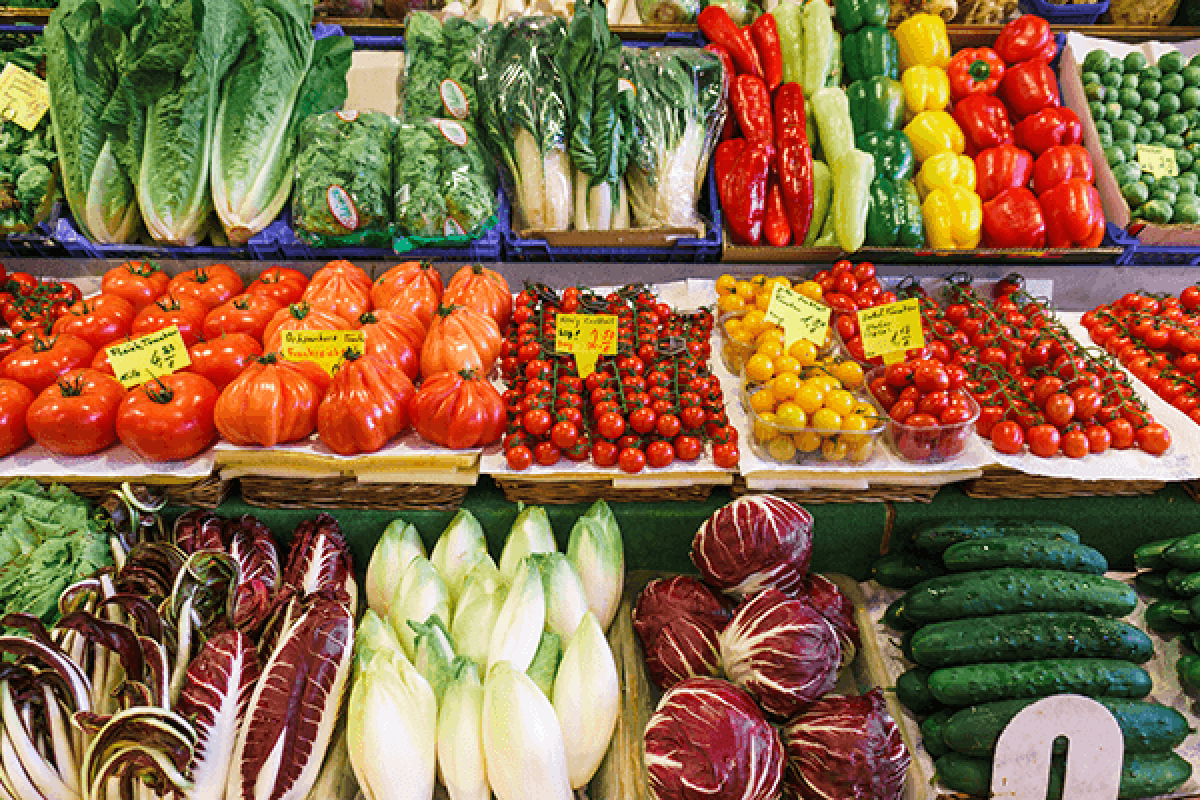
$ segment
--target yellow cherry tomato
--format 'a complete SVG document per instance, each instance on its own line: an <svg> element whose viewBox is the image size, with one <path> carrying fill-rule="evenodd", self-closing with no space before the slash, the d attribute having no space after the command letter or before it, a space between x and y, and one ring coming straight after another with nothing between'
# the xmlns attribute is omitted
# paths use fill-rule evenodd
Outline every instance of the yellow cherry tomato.
<svg viewBox="0 0 1200 800"><path fill-rule="evenodd" d="M760 413L755 419L753 425L753 435L756 441L764 444L778 435L778 430L775 424L775 415L769 411Z"/></svg>
<svg viewBox="0 0 1200 800"><path fill-rule="evenodd" d="M757 294L754 301L756 309L766 312L770 305L772 295L770 291L764 289Z"/></svg>
<svg viewBox="0 0 1200 800"><path fill-rule="evenodd" d="M805 381L797 390L793 397L794 401L803 409L806 414L813 414L824 407L824 391L821 386L810 381Z"/></svg>
<svg viewBox="0 0 1200 800"><path fill-rule="evenodd" d="M757 352L746 361L744 367L745 375L749 380L757 382L764 382L770 380L774 374L774 365L771 357L761 352Z"/></svg>
<svg viewBox="0 0 1200 800"><path fill-rule="evenodd" d="M733 275L727 273L722 275L716 280L715 287L718 295L725 295L733 293L737 280Z"/></svg>
<svg viewBox="0 0 1200 800"><path fill-rule="evenodd" d="M742 318L743 326L750 331L756 336L766 327L766 313L754 308L750 308ZM752 303L752 299L747 299L747 303Z"/></svg>
<svg viewBox="0 0 1200 800"><path fill-rule="evenodd" d="M842 436L853 448L865 440L872 438L870 434L864 433L873 427L873 422L860 415L852 413L843 416L841 429L843 432Z"/></svg>
<svg viewBox="0 0 1200 800"><path fill-rule="evenodd" d="M797 449L801 452L810 453L817 451L821 447L822 441L822 437L817 433L813 431L806 431L796 434L792 437Z"/></svg>
<svg viewBox="0 0 1200 800"><path fill-rule="evenodd" d="M778 462L790 462L795 458L797 449L792 437L787 435L779 435L767 442L766 448L768 455L774 460Z"/></svg>
<svg viewBox="0 0 1200 800"><path fill-rule="evenodd" d="M806 428L808 420L807 415L800 405L793 401L787 400L779 404L775 411L775 420L777 424L783 427L793 429Z"/></svg>
<svg viewBox="0 0 1200 800"><path fill-rule="evenodd" d="M817 430L828 431L837 431L841 429L842 415L828 407L823 407L811 414L811 426Z"/></svg>
<svg viewBox="0 0 1200 800"><path fill-rule="evenodd" d="M802 367L797 359L789 355L784 354L774 360L777 374L788 373L798 374Z"/></svg>
<svg viewBox="0 0 1200 800"><path fill-rule="evenodd" d="M794 342L788 350L788 354L794 358L803 366L810 366L817 363L818 355L818 348L812 341L801 339Z"/></svg>
<svg viewBox="0 0 1200 800"><path fill-rule="evenodd" d="M728 337L736 339L740 335L744 335L745 326L741 317L734 316L724 320L723 327L725 333Z"/></svg>
<svg viewBox="0 0 1200 800"><path fill-rule="evenodd" d="M823 302L823 290L820 285L814 281L805 281L794 287L796 291L812 300L819 302Z"/></svg>
<svg viewBox="0 0 1200 800"><path fill-rule="evenodd" d="M821 449L822 457L827 461L841 461L846 459L849 452L849 446L843 441L831 437L824 440L821 445Z"/></svg>
<svg viewBox="0 0 1200 800"><path fill-rule="evenodd" d="M749 280L737 280L734 286L734 292L746 300L751 300L757 294L757 286Z"/></svg>
<svg viewBox="0 0 1200 800"><path fill-rule="evenodd" d="M756 391L748 397L748 401L751 409L755 412L760 415L773 412L778 402L773 392L768 388L764 388Z"/></svg>
<svg viewBox="0 0 1200 800"><path fill-rule="evenodd" d="M862 401L857 403L852 413L864 417L870 424L873 428L877 424L879 417L879 411L869 402Z"/></svg>
<svg viewBox="0 0 1200 800"><path fill-rule="evenodd" d="M756 349L757 353L767 356L773 361L783 355L783 349L781 344L773 340L768 340L764 341L758 341Z"/></svg>
<svg viewBox="0 0 1200 800"><path fill-rule="evenodd" d="M780 370L772 380L770 387L778 399L783 400L789 399L794 396L800 385L800 380L795 372ZM775 368L780 369L778 361Z"/></svg>
<svg viewBox="0 0 1200 800"><path fill-rule="evenodd" d="M868 436L861 437L861 441L847 442L848 451L847 458L853 462L860 463L869 460L873 453L875 441L873 437ZM856 441L860 437L855 437Z"/></svg>
<svg viewBox="0 0 1200 800"><path fill-rule="evenodd" d="M864 377L863 369L857 362L850 360L843 360L833 366L832 374L840 380L845 387L853 389L863 385Z"/></svg>
<svg viewBox="0 0 1200 800"><path fill-rule="evenodd" d="M718 310L723 314L736 312L744 310L746 306L746 298L734 293L719 296L717 304Z"/></svg>
<svg viewBox="0 0 1200 800"><path fill-rule="evenodd" d="M784 342L784 333L779 327L769 324L765 328L758 333L756 337L756 342L760 343L771 342L778 344L782 350Z"/></svg>
<svg viewBox="0 0 1200 800"><path fill-rule="evenodd" d="M852 393L845 389L835 389L826 393L824 401L826 406L840 415L844 416L850 414L853 410L857 402Z"/></svg>

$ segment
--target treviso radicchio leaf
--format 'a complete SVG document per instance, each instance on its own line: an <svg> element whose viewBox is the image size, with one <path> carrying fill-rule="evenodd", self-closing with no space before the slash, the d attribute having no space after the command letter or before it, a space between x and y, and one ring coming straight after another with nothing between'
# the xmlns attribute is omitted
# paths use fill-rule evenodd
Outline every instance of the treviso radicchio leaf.
<svg viewBox="0 0 1200 800"><path fill-rule="evenodd" d="M779 795L785 764L785 752L778 734L749 695L726 681L708 677L696 677L679 683L666 692L645 729L645 761L650 791L657 800L773 800Z"/></svg>
<svg viewBox="0 0 1200 800"><path fill-rule="evenodd" d="M234 624L237 629L250 634L258 632L272 611L275 594L281 579L281 568L273 536L265 524L250 514L227 521L228 551L237 563L239 572L234 604Z"/></svg>
<svg viewBox="0 0 1200 800"><path fill-rule="evenodd" d="M825 696L788 722L783 732L788 759L785 787L793 796L806 800L899 800L903 795L906 774L911 758L895 722L887 712L884 698L879 688L861 696Z"/></svg>
<svg viewBox="0 0 1200 800"><path fill-rule="evenodd" d="M745 602L736 610L730 623L719 636L722 667L730 680L753 695L768 715L787 718L829 691L836 682L841 656L838 634L821 614L804 601L790 599L777 589L767 589Z"/></svg>
<svg viewBox="0 0 1200 800"><path fill-rule="evenodd" d="M634 627L642 644L648 673L655 683L665 689L690 677L718 675L720 670L718 635L731 618L731 611L726 601L696 577L680 575L667 579L656 579L649 582L640 594L632 614Z"/></svg>
<svg viewBox="0 0 1200 800"><path fill-rule="evenodd" d="M693 562L708 582L725 592L740 598L756 594L763 589L773 587L792 597L798 592L807 573L811 554L813 518L807 511L795 503L770 495L754 495L740 498L716 511L700 528L694 536L690 555Z"/></svg>
<svg viewBox="0 0 1200 800"><path fill-rule="evenodd" d="M295 530L284 573L284 581L305 594L312 595L324 590L345 591L354 603L356 592L353 576L353 565L349 547L338 523L331 515L322 513L313 520L306 520L300 523Z"/></svg>
<svg viewBox="0 0 1200 800"><path fill-rule="evenodd" d="M806 577L797 599L805 600L817 610L833 626L839 637L841 643L843 664L851 662L861 645L859 628L854 616L854 606L837 584L820 574L810 573Z"/></svg>
<svg viewBox="0 0 1200 800"><path fill-rule="evenodd" d="M176 546L186 554L208 549L224 550L226 545L224 520L210 511L196 509L183 513L176 521L172 531L172 536Z"/></svg>

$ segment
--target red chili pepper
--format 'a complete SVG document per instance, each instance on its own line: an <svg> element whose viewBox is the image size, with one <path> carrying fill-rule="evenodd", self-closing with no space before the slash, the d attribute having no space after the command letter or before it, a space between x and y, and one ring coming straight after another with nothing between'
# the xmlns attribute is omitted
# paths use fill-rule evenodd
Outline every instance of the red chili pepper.
<svg viewBox="0 0 1200 800"><path fill-rule="evenodd" d="M733 84L731 92L731 102L740 130L747 140L774 144L774 128L772 119L771 96L761 78L750 75L738 75Z"/></svg>
<svg viewBox="0 0 1200 800"><path fill-rule="evenodd" d="M1079 144L1082 140L1082 125L1076 113L1069 108L1059 107L1044 109L1023 119L1016 127L1015 134L1017 144L1038 156L1052 147L1063 145Z"/></svg>
<svg viewBox="0 0 1200 800"><path fill-rule="evenodd" d="M797 241L802 241L807 236L812 220L814 200L812 152L807 135L805 103L802 87L794 82L781 85L774 96L777 169L783 202L793 237Z"/></svg>
<svg viewBox="0 0 1200 800"><path fill-rule="evenodd" d="M738 159L747 144L745 139L738 138L724 141L718 144L713 159L714 176L718 190L718 196L722 207L728 209L731 205L731 196L727 190L728 178L732 173Z"/></svg>
<svg viewBox="0 0 1200 800"><path fill-rule="evenodd" d="M1046 243L1046 222L1037 198L1026 187L1007 188L983 205L983 244L989 248L1043 248Z"/></svg>
<svg viewBox="0 0 1200 800"><path fill-rule="evenodd" d="M780 38L774 17L769 14L763 14L753 23L749 27L750 35L760 60L764 74L764 79L768 89L773 92L782 82L783 70L783 61Z"/></svg>
<svg viewBox="0 0 1200 800"><path fill-rule="evenodd" d="M768 244L777 247L787 246L792 241L792 232L788 217L784 207L784 201L779 182L771 181L768 188L766 212L763 233L764 238Z"/></svg>
<svg viewBox="0 0 1200 800"><path fill-rule="evenodd" d="M1073 178L1045 191L1039 198L1046 220L1046 233L1047 245L1052 248L1097 247L1103 240L1105 229L1105 218L1099 194L1096 188L1082 179Z"/></svg>
<svg viewBox="0 0 1200 800"><path fill-rule="evenodd" d="M702 48L717 56L721 63L728 86L732 90L732 84L737 73L732 59L728 50L719 45L711 43ZM726 140L733 138L735 134L735 121L733 115L727 115L719 139Z"/></svg>
<svg viewBox="0 0 1200 800"><path fill-rule="evenodd" d="M1027 186L1034 169L1034 160L1031 154L1011 144L1005 144L980 152L975 158L977 181L977 191L982 201L987 202L1008 188L1023 188Z"/></svg>
<svg viewBox="0 0 1200 800"><path fill-rule="evenodd" d="M1009 65L1027 61L1039 57L1051 61L1057 53L1057 43L1047 21L1035 15L1024 14L1009 22L998 35L994 47L995 52Z"/></svg>
<svg viewBox="0 0 1200 800"><path fill-rule="evenodd" d="M993 94L998 88L1005 71L1005 65L995 51L986 47L964 49L955 54L947 67L952 99L956 101L970 94Z"/></svg>
<svg viewBox="0 0 1200 800"><path fill-rule="evenodd" d="M734 23L724 8L718 5L709 5L697 16L697 23L704 34L710 41L722 46L730 53L739 73L763 77L763 69L758 55L749 36Z"/></svg>
<svg viewBox="0 0 1200 800"><path fill-rule="evenodd" d="M983 94L970 94L955 103L952 114L955 120L963 132L967 147L967 154L972 156L984 150L1013 142L1013 131L1005 105L995 96Z"/></svg>
<svg viewBox="0 0 1200 800"><path fill-rule="evenodd" d="M774 147L766 142L748 142L737 160L734 168L726 182L726 188L730 196L730 201L726 209L730 230L735 243L747 245L757 245L761 243L766 213L768 175L774 154Z"/></svg>
<svg viewBox="0 0 1200 800"><path fill-rule="evenodd" d="M999 94L1014 119L1021 120L1045 108L1062 106L1058 82L1047 60L1041 57L1009 66L1001 83Z"/></svg>
<svg viewBox="0 0 1200 800"><path fill-rule="evenodd" d="M1094 176L1093 162L1087 150L1079 144L1051 147L1038 157L1033 167L1033 191L1038 197L1059 184L1075 178L1092 183Z"/></svg>

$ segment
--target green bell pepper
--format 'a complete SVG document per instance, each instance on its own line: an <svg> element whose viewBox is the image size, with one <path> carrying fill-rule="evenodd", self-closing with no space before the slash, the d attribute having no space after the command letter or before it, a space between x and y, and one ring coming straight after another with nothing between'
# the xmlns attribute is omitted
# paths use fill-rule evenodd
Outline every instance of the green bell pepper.
<svg viewBox="0 0 1200 800"><path fill-rule="evenodd" d="M869 246L915 248L925 246L921 201L914 184L908 180L895 180L881 176L875 178L870 188L866 233L866 242Z"/></svg>
<svg viewBox="0 0 1200 800"><path fill-rule="evenodd" d="M899 46L894 36L886 27L866 27L854 33L846 35L842 42L842 50L841 54L847 80L851 82L877 76L886 76L898 81L900 74Z"/></svg>
<svg viewBox="0 0 1200 800"><path fill-rule="evenodd" d="M876 76L871 78L854 82L846 91L851 119L855 136L874 131L898 130L901 126L905 107L903 87L898 81L883 76Z"/></svg>
<svg viewBox="0 0 1200 800"><path fill-rule="evenodd" d="M877 175L886 176L894 180L913 180L916 170L915 155L911 141L903 131L871 131L856 136L856 147L873 156Z"/></svg>
<svg viewBox="0 0 1200 800"><path fill-rule="evenodd" d="M857 30L865 25L874 26L886 26L890 18L891 8L889 0L835 0L836 18L842 30L848 33Z"/></svg>

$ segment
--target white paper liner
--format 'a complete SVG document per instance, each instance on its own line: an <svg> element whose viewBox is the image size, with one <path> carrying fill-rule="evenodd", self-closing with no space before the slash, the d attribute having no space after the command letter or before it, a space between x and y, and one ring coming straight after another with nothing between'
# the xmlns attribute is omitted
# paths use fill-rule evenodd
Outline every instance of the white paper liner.
<svg viewBox="0 0 1200 800"><path fill-rule="evenodd" d="M0 460L0 478L28 477L104 481L120 479L136 479L157 478L159 483L179 482L210 476L214 467L214 457L212 448L191 459L169 462L148 462L123 445L118 444L99 453L86 456L66 456L56 455L40 445L34 443Z"/></svg>

